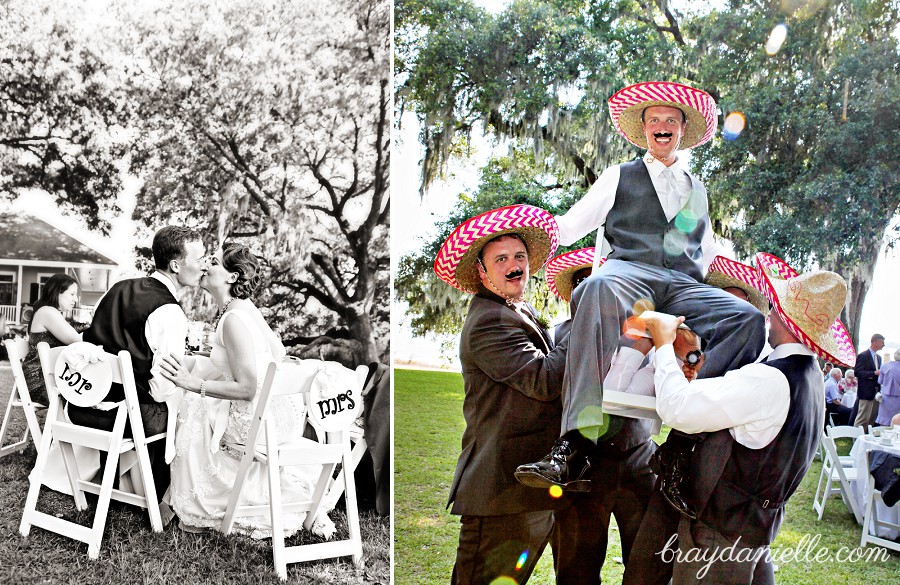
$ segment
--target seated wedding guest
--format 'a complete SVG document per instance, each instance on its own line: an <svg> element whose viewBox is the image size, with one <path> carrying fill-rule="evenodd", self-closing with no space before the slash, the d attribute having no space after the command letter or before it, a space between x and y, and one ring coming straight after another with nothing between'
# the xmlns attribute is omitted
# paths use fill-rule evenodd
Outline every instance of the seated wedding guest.
<svg viewBox="0 0 900 585"><path fill-rule="evenodd" d="M838 318L848 296L845 280L833 272L819 271L799 275L775 256L759 253L756 258L760 279L772 307L768 338L774 352L763 362L746 365L718 377L701 379L688 384L678 366L672 344L681 317L659 315L653 319L645 319L655 344L657 409L661 417L674 428L693 433L709 433L693 452L689 476L698 519L682 517L674 534L651 529L653 502L646 513L630 564L626 566L623 584L668 583L670 576L675 585L698 582L698 571L704 571L703 582L721 584L774 583L773 565L767 560L768 547L777 535L784 518L786 504L803 479L816 453L824 416L824 385L815 356L851 366L856 360L849 334ZM647 552L637 563L633 556L639 549ZM672 555L659 554L666 548Z"/></svg>
<svg viewBox="0 0 900 585"><path fill-rule="evenodd" d="M858 381L855 375L854 369L850 368L844 373L844 377L838 384L839 391L841 392L841 404L852 409L856 400Z"/></svg>
<svg viewBox="0 0 900 585"><path fill-rule="evenodd" d="M535 490L518 484L513 476L516 466L539 456L553 444L561 419L561 391L568 335L555 344L524 297L529 276L541 268L557 246L557 232L552 216L533 206L515 205L493 210L467 220L446 239L435 260L434 270L446 284L473 294L460 338L460 356L465 393L462 409L465 420L461 449L450 490L451 514L461 515L458 547L451 579L453 585L477 585L507 582L526 583L549 540L556 558L560 544L569 542L554 523L554 510L565 506L567 500L544 490Z"/></svg>
<svg viewBox="0 0 900 585"><path fill-rule="evenodd" d="M838 383L842 379L843 375L839 368L835 367L829 372L828 378L825 383L825 394L826 424L829 414L837 427L849 424L849 417L852 409L842 404L840 394L838 388Z"/></svg>
<svg viewBox="0 0 900 585"><path fill-rule="evenodd" d="M180 403L171 486L167 499L179 520L179 527L189 532L220 528L236 478L242 452L233 446L246 443L261 388L270 362L279 362L285 357L285 348L250 297L260 284L260 263L246 245L227 242L210 260L206 274L200 280L200 286L211 293L219 307L209 360L216 371L201 379L186 368L184 360L175 353L162 361L162 376L187 392ZM275 397L270 410L275 413L276 433L287 441L309 441L296 435L304 419L302 398L297 396ZM321 467L299 468L292 466L282 469L281 480L284 503L310 500ZM266 466L254 461L249 470L240 505L262 505L268 503L268 479ZM272 537L272 529L268 514L235 518L235 530L257 538ZM303 528L306 512L294 512L282 515L285 537ZM333 535L335 526L323 510L315 520L311 531L327 538Z"/></svg>
<svg viewBox="0 0 900 585"><path fill-rule="evenodd" d="M82 337L65 318L63 314L73 309L78 302L78 285L74 278L66 274L54 274L43 284L40 299L34 304L32 318L28 325L28 338L29 350L23 361L23 370L32 402L48 405L48 397L37 349L38 342L46 342L52 347L71 344L82 340Z"/></svg>
<svg viewBox="0 0 900 585"><path fill-rule="evenodd" d="M876 420L876 424L885 426L892 425L892 420L900 411L900 360L900 348L893 355L893 361L888 361L882 365L878 381L881 386L880 392L882 399L878 407L878 412Z"/></svg>

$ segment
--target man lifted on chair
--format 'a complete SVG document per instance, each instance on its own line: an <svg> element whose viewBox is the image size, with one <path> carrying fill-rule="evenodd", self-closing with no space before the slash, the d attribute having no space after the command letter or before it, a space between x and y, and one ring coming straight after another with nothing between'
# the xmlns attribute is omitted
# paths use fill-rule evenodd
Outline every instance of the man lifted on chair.
<svg viewBox="0 0 900 585"><path fill-rule="evenodd" d="M662 419L674 428L689 433L710 433L694 449L687 479L698 514L695 520L682 515L676 534L668 534L653 526L655 510L651 501L635 543L635 551L625 573L623 584L667 583L671 574L674 583L774 583L774 573L765 556L783 521L785 505L800 484L814 457L824 420L823 381L815 356L851 366L856 361L852 341L838 318L848 296L845 280L833 272L819 271L799 275L785 263L772 255L761 253L756 256L761 285L772 306L768 339L774 349L764 362L746 365L721 376L687 383L676 361L672 343L681 317L645 313L642 318L655 343L657 409Z"/></svg>
<svg viewBox="0 0 900 585"><path fill-rule="evenodd" d="M603 383L629 316L647 308L687 316L686 325L709 344L699 378L716 376L757 359L764 342L764 318L752 305L703 282L704 270L718 253L712 234L706 191L701 182L688 173L675 150L697 146L712 138L716 128L716 106L710 94L678 83L650 82L628 86L611 97L608 104L614 125L628 141L647 150L645 158L608 168L583 198L558 220L561 244L570 244L598 228L598 250L604 240L612 247L606 262L572 293L572 345L579 350L568 353L565 372L561 436L545 459L518 467L516 478L528 485L545 489L553 485L576 491L589 491L587 452L598 442L613 439L602 409Z"/></svg>

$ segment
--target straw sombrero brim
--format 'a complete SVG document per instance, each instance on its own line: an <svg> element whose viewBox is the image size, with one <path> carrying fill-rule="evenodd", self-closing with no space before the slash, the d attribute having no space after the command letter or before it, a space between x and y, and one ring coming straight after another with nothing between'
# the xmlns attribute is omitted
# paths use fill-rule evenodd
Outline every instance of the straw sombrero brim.
<svg viewBox="0 0 900 585"><path fill-rule="evenodd" d="M492 210L471 218L456 228L444 242L434 262L434 269L439 278L454 287L469 293L477 292L481 280L477 268L478 253L487 242L502 235L513 233L520 235L525 241L528 252L530 273L533 274L539 270L556 249L559 241L557 224L553 216L544 210L530 205L513 205Z"/></svg>
<svg viewBox="0 0 900 585"><path fill-rule="evenodd" d="M594 264L595 247L589 247L565 253L555 257L548 262L545 271L545 277L550 291L559 298L570 303L573 286L574 275L579 271L585 268L592 268ZM599 266L606 260L601 259Z"/></svg>
<svg viewBox="0 0 900 585"><path fill-rule="evenodd" d="M677 108L684 112L687 124L679 148L687 149L702 145L713 137L717 127L717 116L715 100L708 93L686 85L670 82L643 82L626 87L614 94L608 101L609 108L613 123L617 131L631 143L643 149L648 148L641 121L641 114L646 108L654 106L668 106Z"/></svg>
<svg viewBox="0 0 900 585"><path fill-rule="evenodd" d="M750 266L723 256L717 256L709 266L705 282L710 285L722 289L732 287L743 290L748 297L748 301L765 316L769 314L769 301L761 290L756 269Z"/></svg>
<svg viewBox="0 0 900 585"><path fill-rule="evenodd" d="M759 252L756 257L757 268L761 284L767 297L789 330L807 347L827 361L849 367L855 367L856 354L850 335L843 323L837 317L829 324L824 323L820 315L810 315L808 300L799 298L800 292L792 289L800 279L798 273L782 260L770 254ZM842 287L834 287L825 292L816 292L817 296L824 294L832 296L824 303L842 307L846 300L846 284ZM843 279L833 273L822 273L838 278L843 284Z"/></svg>

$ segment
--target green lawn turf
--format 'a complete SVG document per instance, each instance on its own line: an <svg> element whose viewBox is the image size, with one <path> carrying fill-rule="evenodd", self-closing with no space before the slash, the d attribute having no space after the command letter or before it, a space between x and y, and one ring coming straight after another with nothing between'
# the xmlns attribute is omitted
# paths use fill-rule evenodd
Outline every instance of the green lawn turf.
<svg viewBox="0 0 900 585"><path fill-rule="evenodd" d="M394 494L394 574L397 585L448 583L452 569L458 535L458 519L445 510L464 426L462 414L463 384L461 374L453 373L394 369L394 400L395 479ZM821 522L811 508L822 463L816 460L800 487L788 504L785 522L773 546L773 552L788 547L797 548L803 538L818 539L808 558L781 564L775 577L778 584L793 585L826 584L832 585L849 584L883 585L900 583L900 555L890 553L887 560L848 562L816 562L813 558L821 548L833 556L841 547L856 548L859 543L861 529L845 505L836 496L829 500ZM603 583L620 583L623 569L617 529L612 521L610 544L602 574ZM548 550L539 563L531 582L539 584L553 583L552 560ZM841 452L849 452L849 443L844 443ZM885 550L869 547L862 552Z"/></svg>
<svg viewBox="0 0 900 585"><path fill-rule="evenodd" d="M28 538L21 537L18 531L28 487L28 476L36 459L36 448L31 444L25 451L0 458L0 584L11 585L38 583L104 584L135 583L166 585L221 584L281 584L273 568L271 540L255 540L239 535L226 536L217 532L186 534L171 523L160 533L152 533L146 513L135 507L112 501L98 561L88 559L86 545L34 527ZM288 583L343 585L369 584L387 585L390 581L390 520L377 515L373 509L359 512L363 543L362 567L355 567L349 557L288 565ZM72 497L42 488L38 509L86 524L93 515L96 497L88 495L88 512L76 512ZM0 363L0 408L6 409L13 378L7 361ZM339 537L345 537L349 528L342 503L331 515L337 527ZM302 530L287 541L288 545L323 541ZM12 435L18 439L26 424L19 409L13 421Z"/></svg>

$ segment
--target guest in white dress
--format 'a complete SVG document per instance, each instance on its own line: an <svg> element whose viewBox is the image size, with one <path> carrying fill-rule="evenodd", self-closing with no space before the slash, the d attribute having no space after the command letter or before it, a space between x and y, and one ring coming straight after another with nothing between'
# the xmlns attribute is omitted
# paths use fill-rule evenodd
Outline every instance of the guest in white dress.
<svg viewBox="0 0 900 585"><path fill-rule="evenodd" d="M203 367L193 367L171 355L164 360L163 375L186 391L179 410L175 458L172 463L172 482L167 498L183 529L190 531L208 528L220 529L235 480L240 454L233 446L246 442L258 396L269 362L281 360L285 354L284 347L249 297L259 283L259 262L245 245L227 244L211 260L209 269L199 285L212 294L220 308L215 328L209 362ZM288 442L307 441L302 436L304 412L300 397L275 397L270 407L275 414L279 441ZM282 472L282 494L285 502L308 500L319 472L318 466L304 469L287 469ZM242 504L264 504L268 502L268 483L265 468L253 462L243 491ZM266 516L237 517L234 529L256 538L271 537L271 524ZM325 512L321 512L313 525L313 532L329 539L335 527ZM302 528L305 513L283 515L286 537Z"/></svg>

